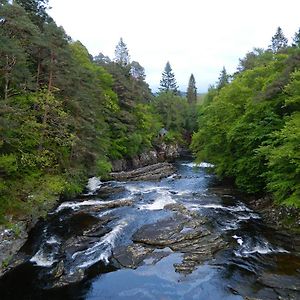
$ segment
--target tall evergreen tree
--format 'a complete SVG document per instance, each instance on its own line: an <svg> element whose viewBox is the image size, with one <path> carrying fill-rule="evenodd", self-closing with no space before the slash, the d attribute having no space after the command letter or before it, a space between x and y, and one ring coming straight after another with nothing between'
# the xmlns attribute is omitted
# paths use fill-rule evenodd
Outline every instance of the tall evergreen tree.
<svg viewBox="0 0 300 300"><path fill-rule="evenodd" d="M136 61L134 61L130 64L131 68L130 73L134 79L139 80L145 80L146 76L145 73L145 69Z"/></svg>
<svg viewBox="0 0 300 300"><path fill-rule="evenodd" d="M47 14L46 9L48 8L48 4L49 0L15 0L14 2L18 3L21 6L25 9L33 23L37 25L41 28L43 26L44 22L49 22L53 21L51 17Z"/></svg>
<svg viewBox="0 0 300 300"><path fill-rule="evenodd" d="M165 67L164 70L164 71L162 74L162 78L160 81L160 86L159 90L162 92L173 92L174 94L178 94L178 87L176 81L175 76L173 72L170 64L168 60Z"/></svg>
<svg viewBox="0 0 300 300"><path fill-rule="evenodd" d="M217 84L217 89L219 90L229 83L229 79L230 77L227 72L225 67L224 66L220 73Z"/></svg>
<svg viewBox="0 0 300 300"><path fill-rule="evenodd" d="M280 50L286 48L288 44L288 40L284 35L282 30L281 27L278 27L276 32L274 36L272 38L270 48L273 52L273 53L277 53Z"/></svg>
<svg viewBox="0 0 300 300"><path fill-rule="evenodd" d="M197 91L195 79L193 74L191 74L188 85L187 94L187 100L189 104L195 104L197 100Z"/></svg>
<svg viewBox="0 0 300 300"><path fill-rule="evenodd" d="M120 38L120 40L117 45L115 49L115 62L116 62L123 66L126 66L130 64L130 57L129 52L127 48L127 45L124 43L122 38Z"/></svg>
<svg viewBox="0 0 300 300"><path fill-rule="evenodd" d="M293 47L300 47L300 27L297 33L296 31L293 38Z"/></svg>

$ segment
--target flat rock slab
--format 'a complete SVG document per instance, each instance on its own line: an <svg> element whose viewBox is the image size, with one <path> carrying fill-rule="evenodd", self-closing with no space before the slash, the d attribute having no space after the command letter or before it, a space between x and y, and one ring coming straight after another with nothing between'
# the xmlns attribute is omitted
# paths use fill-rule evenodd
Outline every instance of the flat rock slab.
<svg viewBox="0 0 300 300"><path fill-rule="evenodd" d="M175 171L175 169L173 165L169 163L158 163L156 164L155 164L140 168L130 171L114 172L110 173L110 176L115 180L124 181L122 180L137 181L148 181L159 180L168 176L172 175Z"/></svg>
<svg viewBox="0 0 300 300"><path fill-rule="evenodd" d="M128 246L121 246L115 249L112 257L112 261L116 267L123 267L135 269L139 266L144 263L148 264L155 264L163 258L167 256L173 252L169 248L168 250L164 249L161 249L157 251L153 251L156 249L140 244L132 244Z"/></svg>
<svg viewBox="0 0 300 300"><path fill-rule="evenodd" d="M266 286L277 289L286 289L299 292L300 290L300 278L296 278L293 276L282 275L263 273L257 281Z"/></svg>
<svg viewBox="0 0 300 300"><path fill-rule="evenodd" d="M219 234L213 233L207 228L206 219L187 210L180 204L178 205L171 205L167 208L175 212L171 218L164 219L152 224L148 224L143 226L133 234L132 238L133 244L118 250L115 257L120 264L131 268L135 268L153 254L153 249L161 249L166 247L170 248L173 252L183 253L182 263L174 264L175 271L186 274L190 273L200 264L213 258L214 254L220 250L225 248L226 244ZM125 261L126 255L130 262Z"/></svg>

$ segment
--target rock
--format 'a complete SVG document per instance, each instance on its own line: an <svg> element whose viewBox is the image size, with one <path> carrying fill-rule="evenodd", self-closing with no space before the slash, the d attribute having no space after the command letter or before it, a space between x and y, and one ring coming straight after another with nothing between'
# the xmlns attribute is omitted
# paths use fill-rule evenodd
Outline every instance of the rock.
<svg viewBox="0 0 300 300"><path fill-rule="evenodd" d="M125 189L123 186L117 187L115 187L111 185L103 185L98 191L96 195L101 198L106 198L112 195L120 193L126 190Z"/></svg>
<svg viewBox="0 0 300 300"><path fill-rule="evenodd" d="M172 175L174 173L175 169L172 164L166 163L158 163L156 164L144 167L130 171L114 172L110 173L110 175L113 179L122 181L125 180L131 180L135 181L142 180L140 181L153 180L158 180L165 177Z"/></svg>
<svg viewBox="0 0 300 300"><path fill-rule="evenodd" d="M116 249L113 253L113 260L115 260L115 264L119 265L123 267L126 267L135 269L144 259L149 253L153 252L154 248L144 247L143 245L139 244L132 244L128 246L123 246Z"/></svg>
<svg viewBox="0 0 300 300"><path fill-rule="evenodd" d="M172 204L167 206L167 208L176 212L176 214L171 218L161 220L153 224L145 225L135 232L132 238L133 242L136 243L143 244L143 247L159 248L164 247L168 247L173 251L184 253L183 259L181 263L173 264L176 272L187 274L192 272L196 266L208 260L213 258L214 254L220 250L225 248L226 244L219 234L213 233L210 232L206 225L206 220L198 215L194 215L194 212L190 212L182 204Z"/></svg>
<svg viewBox="0 0 300 300"><path fill-rule="evenodd" d="M268 287L279 289L285 289L295 291L300 291L300 279L299 277L297 278L294 276L271 274L267 273L263 273L258 279L258 282Z"/></svg>
<svg viewBox="0 0 300 300"><path fill-rule="evenodd" d="M3 226L0 227L0 277L7 271L14 267L15 267L23 262L23 260L13 258L14 256L25 243L28 237L27 226L27 222L23 221L19 221L14 225L14 229L8 229Z"/></svg>
<svg viewBox="0 0 300 300"><path fill-rule="evenodd" d="M158 143L160 144L155 145L155 149L148 151L136 156L131 159L127 160L124 159L112 161L112 171L115 172L126 171L143 167L149 165L155 164L159 162L169 161L173 161L174 159L178 157L182 154L182 150L178 144L167 144L163 142Z"/></svg>
<svg viewBox="0 0 300 300"><path fill-rule="evenodd" d="M164 209L167 209L173 211L178 212L184 215L196 218L198 218L197 222L198 221L201 220L202 224L205 224L207 222L205 218L203 218L199 219L199 216L197 212L189 210L182 204L178 203L172 203L164 206Z"/></svg>
<svg viewBox="0 0 300 300"><path fill-rule="evenodd" d="M131 199L124 199L120 200L117 200L109 201L99 204L92 205L84 207L81 210L81 212L88 213L92 213L101 211L105 209L109 209L126 206L130 206L133 204L133 200Z"/></svg>
<svg viewBox="0 0 300 300"><path fill-rule="evenodd" d="M58 278L59 279L52 284L49 284L49 288L59 288L75 283L82 281L85 277L85 271L82 269L78 269L73 272L62 276Z"/></svg>
<svg viewBox="0 0 300 300"><path fill-rule="evenodd" d="M148 245L163 247L168 246L176 242L180 233L184 226L184 223L188 222L188 218L182 215L175 215L177 216L167 219L161 220L154 224L146 225L143 226L131 237L134 242L142 243Z"/></svg>
<svg viewBox="0 0 300 300"><path fill-rule="evenodd" d="M115 172L119 172L125 170L129 169L128 168L128 162L124 159L119 159L121 160L116 160L112 161L112 170Z"/></svg>
<svg viewBox="0 0 300 300"><path fill-rule="evenodd" d="M62 276L64 272L64 262L63 260L61 261L56 265L54 269L52 269L51 274L54 278L58 278Z"/></svg>

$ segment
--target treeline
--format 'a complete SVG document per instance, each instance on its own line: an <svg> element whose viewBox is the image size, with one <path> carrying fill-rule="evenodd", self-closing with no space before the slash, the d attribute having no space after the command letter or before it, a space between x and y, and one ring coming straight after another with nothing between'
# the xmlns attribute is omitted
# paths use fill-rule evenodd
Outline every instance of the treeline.
<svg viewBox="0 0 300 300"><path fill-rule="evenodd" d="M240 190L250 193L271 193L277 203L300 207L300 53L300 30L295 35L293 44L289 46L288 41L279 27L268 50L255 49L240 60L238 71L232 76L228 76L223 69L222 83L210 89L207 95L198 120L199 130L193 135L192 148L199 161L207 160L215 164L217 174L222 178L231 178Z"/></svg>
<svg viewBox="0 0 300 300"><path fill-rule="evenodd" d="M46 212L60 194L69 197L81 192L88 176L96 175L104 178L111 169L111 160L133 157L155 146L159 130L164 127L168 130L165 142L184 140L190 133L194 125L187 121L186 115L194 111L188 104L186 99L167 86L163 86L159 94L155 98L146 82L144 69L137 61L131 61L126 44L121 39L116 48L114 60L101 54L93 58L81 43L72 41L62 28L57 26L47 13L47 0L18 0L12 1L0 0L0 223L8 221L5 216L29 214L38 216ZM167 84L175 81L175 77L166 81Z"/></svg>

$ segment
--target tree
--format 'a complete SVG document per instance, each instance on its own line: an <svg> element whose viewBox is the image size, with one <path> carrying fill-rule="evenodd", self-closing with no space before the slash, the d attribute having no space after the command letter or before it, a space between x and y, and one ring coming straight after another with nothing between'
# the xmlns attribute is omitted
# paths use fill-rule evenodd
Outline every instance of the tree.
<svg viewBox="0 0 300 300"><path fill-rule="evenodd" d="M48 8L48 4L49 0L15 0L16 4L17 3L25 9L33 23L37 25L38 25L41 29L44 23L45 22L49 22L53 21L51 17L47 14L46 9Z"/></svg>
<svg viewBox="0 0 300 300"><path fill-rule="evenodd" d="M269 46L273 53L276 53L282 49L286 48L288 44L288 40L284 35L282 30L281 27L278 27L276 32L274 36L273 36L271 41L271 45Z"/></svg>
<svg viewBox="0 0 300 300"><path fill-rule="evenodd" d="M169 62L170 61L168 61L165 66L164 71L162 74L162 78L160 82L160 86L159 90L162 92L173 92L176 96L179 92L178 91L178 87L176 81L174 73L173 74L171 66Z"/></svg>
<svg viewBox="0 0 300 300"><path fill-rule="evenodd" d="M125 43L124 43L122 38L120 38L120 40L115 49L115 62L123 66L124 67L130 64L130 57L129 52Z"/></svg>
<svg viewBox="0 0 300 300"><path fill-rule="evenodd" d="M300 27L297 33L296 31L293 38L293 47L300 47Z"/></svg>
<svg viewBox="0 0 300 300"><path fill-rule="evenodd" d="M107 56L106 56L102 53L100 52L99 54L93 57L94 62L95 62L100 65L108 64L111 63L111 59Z"/></svg>
<svg viewBox="0 0 300 300"><path fill-rule="evenodd" d="M0 97L2 93L5 100L12 94L16 93L16 89L20 88L21 84L23 89L26 89L32 78L29 72L29 62L28 60L29 54L36 41L35 38L38 36L39 32L36 26L31 21L23 8L16 4L11 5L7 4L1 7L0 47Z"/></svg>
<svg viewBox="0 0 300 300"><path fill-rule="evenodd" d="M193 74L191 74L188 85L187 94L187 100L189 104L195 104L197 100L197 91L195 79Z"/></svg>
<svg viewBox="0 0 300 300"><path fill-rule="evenodd" d="M139 80L145 80L146 75L145 74L145 70L138 62L134 61L130 64L131 68L130 73L134 79Z"/></svg>
<svg viewBox="0 0 300 300"><path fill-rule="evenodd" d="M220 73L217 84L217 89L219 90L225 86L229 83L229 80L230 76L228 75L226 70L224 66Z"/></svg>

